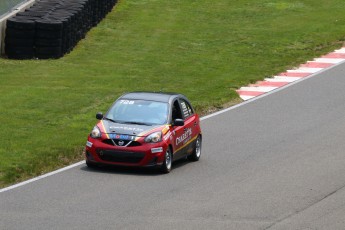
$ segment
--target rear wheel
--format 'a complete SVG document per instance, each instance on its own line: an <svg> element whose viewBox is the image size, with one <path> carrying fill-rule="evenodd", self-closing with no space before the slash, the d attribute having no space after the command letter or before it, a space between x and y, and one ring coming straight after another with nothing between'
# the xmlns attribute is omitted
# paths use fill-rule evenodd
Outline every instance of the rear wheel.
<svg viewBox="0 0 345 230"><path fill-rule="evenodd" d="M165 153L165 155L164 159L163 164L160 169L161 172L164 173L169 173L171 171L172 167L172 152L170 148L168 147Z"/></svg>
<svg viewBox="0 0 345 230"><path fill-rule="evenodd" d="M196 140L195 143L194 149L192 154L188 156L188 160L193 161L198 161L200 159L201 153L202 143L202 139L200 135L199 135Z"/></svg>

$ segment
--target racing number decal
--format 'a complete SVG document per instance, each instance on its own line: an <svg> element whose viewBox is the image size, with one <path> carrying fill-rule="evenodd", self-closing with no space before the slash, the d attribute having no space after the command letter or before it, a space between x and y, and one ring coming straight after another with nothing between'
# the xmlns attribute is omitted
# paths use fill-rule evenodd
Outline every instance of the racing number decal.
<svg viewBox="0 0 345 230"><path fill-rule="evenodd" d="M120 104L131 105L135 103L135 101L125 100L120 100Z"/></svg>

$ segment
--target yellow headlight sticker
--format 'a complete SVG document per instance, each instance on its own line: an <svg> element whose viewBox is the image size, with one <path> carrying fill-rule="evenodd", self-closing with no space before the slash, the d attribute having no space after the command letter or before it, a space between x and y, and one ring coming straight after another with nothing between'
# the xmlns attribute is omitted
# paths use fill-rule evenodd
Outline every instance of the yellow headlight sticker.
<svg viewBox="0 0 345 230"><path fill-rule="evenodd" d="M136 141L142 137L143 137L155 131L160 131L161 129L163 136L170 130L169 126L170 127L169 125L164 125L164 129L163 126L156 127L151 129L138 134L135 139L135 141Z"/></svg>
<svg viewBox="0 0 345 230"><path fill-rule="evenodd" d="M107 139L110 139L106 129L104 125L103 120L101 120L101 123L100 121L104 134L106 135Z"/></svg>
<svg viewBox="0 0 345 230"><path fill-rule="evenodd" d="M165 135L170 129L170 125L166 125L162 130L163 135Z"/></svg>
<svg viewBox="0 0 345 230"><path fill-rule="evenodd" d="M137 135L139 137L145 136L150 133L156 130L158 131L162 128L160 127L157 127L153 128L147 131L145 131Z"/></svg>

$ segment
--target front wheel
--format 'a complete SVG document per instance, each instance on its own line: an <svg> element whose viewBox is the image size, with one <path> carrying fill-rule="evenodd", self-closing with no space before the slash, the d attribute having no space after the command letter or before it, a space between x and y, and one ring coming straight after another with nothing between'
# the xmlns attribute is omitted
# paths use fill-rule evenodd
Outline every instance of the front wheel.
<svg viewBox="0 0 345 230"><path fill-rule="evenodd" d="M87 167L92 168L93 168L93 169L98 167L98 165L87 160L85 161L87 162L85 162L87 166Z"/></svg>
<svg viewBox="0 0 345 230"><path fill-rule="evenodd" d="M172 167L172 152L170 148L168 147L165 153L165 155L164 159L163 164L160 169L161 172L164 173L169 173L171 171Z"/></svg>
<svg viewBox="0 0 345 230"><path fill-rule="evenodd" d="M193 161L198 161L200 159L201 153L202 143L202 139L200 135L199 135L196 140L195 142L195 146L194 147L193 152L192 154L188 156L188 160Z"/></svg>

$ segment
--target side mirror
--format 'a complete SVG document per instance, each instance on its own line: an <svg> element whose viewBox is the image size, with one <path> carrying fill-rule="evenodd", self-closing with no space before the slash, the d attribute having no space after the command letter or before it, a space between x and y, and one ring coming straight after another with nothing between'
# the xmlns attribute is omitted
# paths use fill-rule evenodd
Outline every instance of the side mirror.
<svg viewBox="0 0 345 230"><path fill-rule="evenodd" d="M96 115L96 119L100 120L103 119L103 113L102 112L98 112Z"/></svg>
<svg viewBox="0 0 345 230"><path fill-rule="evenodd" d="M173 122L173 126L184 126L184 120L180 119L175 119Z"/></svg>

